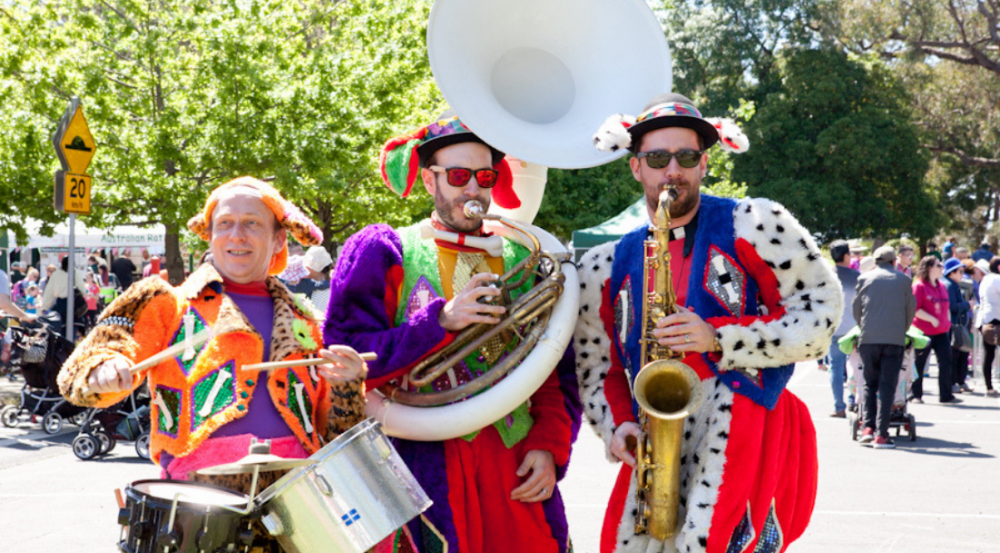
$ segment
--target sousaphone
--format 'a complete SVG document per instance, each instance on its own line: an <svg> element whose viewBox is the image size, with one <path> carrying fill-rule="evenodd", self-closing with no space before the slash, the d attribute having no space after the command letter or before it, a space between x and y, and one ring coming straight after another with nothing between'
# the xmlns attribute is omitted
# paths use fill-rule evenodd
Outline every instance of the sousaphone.
<svg viewBox="0 0 1000 553"><path fill-rule="evenodd" d="M600 152L593 146L592 135L608 116L617 113L638 113L650 97L671 90L671 59L659 21L643 0L437 0L432 8L427 31L428 54L433 74L446 100L472 132L507 154L514 176L514 188L523 205L508 211L493 205L482 217L490 232L515 240L536 242L548 259L569 260L568 251L554 236L530 224L537 213L544 191L547 167L574 169L598 166L622 157L626 152ZM376 390L368 394L368 414L381 421L387 434L413 440L438 441L466 435L498 421L531 396L544 382L569 345L575 327L579 300L579 283L573 263L561 262L561 291L547 315L548 321L533 348L516 367L485 391L450 404L429 407L395 401ZM524 229L534 236L525 240Z"/></svg>

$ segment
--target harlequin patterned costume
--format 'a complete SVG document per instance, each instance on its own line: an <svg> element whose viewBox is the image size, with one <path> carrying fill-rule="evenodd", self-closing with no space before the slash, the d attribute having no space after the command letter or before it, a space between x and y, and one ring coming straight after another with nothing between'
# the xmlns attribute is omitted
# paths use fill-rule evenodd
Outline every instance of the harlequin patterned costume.
<svg viewBox="0 0 1000 553"><path fill-rule="evenodd" d="M240 371L242 365L261 362L264 348L260 335L223 291L223 279L208 263L194 272L182 286L174 288L158 277L147 278L133 286L106 309L96 327L68 359L59 376L60 391L75 404L107 408L127 396L127 391L116 394L95 394L89 391L86 380L95 367L121 353L136 363L176 343L183 343L186 331L185 315L192 314L195 333L206 327L214 328L215 336L198 348L193 359L186 361L180 356L164 361L148 372L151 396L151 456L157 463L164 452L178 459L190 455L221 426L247 415L246 408L255 393L267 393L305 452L313 453L325 442L363 419L363 393L359 382L334 390L310 368L285 369L262 374ZM276 277L268 277L267 285L275 306L270 360L290 360L314 356L323 340L310 308L302 304ZM144 378L136 375L135 386Z"/></svg>
<svg viewBox="0 0 1000 553"><path fill-rule="evenodd" d="M606 515L601 542L602 553L644 551L777 553L802 534L811 516L816 492L817 466L815 431L804 403L785 389L796 361L822 357L840 318L843 297L835 276L810 236L780 204L764 199L729 200L703 195L694 221L672 232L671 248L679 248L671 263L675 278L688 285L677 292L685 305L717 329L722 354L690 354L683 359L702 378L703 404L685 423L681 454L680 534L664 543L634 534L635 492L634 470L623 464ZM582 400L591 425L609 448L614 431L624 422L637 420L637 409L629 389L639 369L643 243L649 230L643 225L616 242L592 249L581 259L581 312L574 339Z"/></svg>
<svg viewBox="0 0 1000 553"><path fill-rule="evenodd" d="M176 289L156 276L135 284L103 312L96 326L67 361L59 375L60 392L75 404L106 408L127 396L129 392L97 394L88 389L88 378L97 367L121 354L136 364L210 327L212 339L133 377L133 389L147 377L151 394L151 456L170 478L187 479L199 468L235 461L245 456L251 438L262 435L272 439L272 453L285 457L305 457L364 418L364 392L361 380L331 385L311 368L282 369L266 373L241 370L244 365L262 362L266 351L271 362L314 357L323 344L318 320L310 305L293 294L273 275L255 285L263 303L253 303L238 283L227 282L211 263L204 264ZM204 211L189 221L189 228L208 241L210 216L224 191L241 186L263 201L281 226L304 244L314 245L322 241L322 231L268 184L245 176L218 187L209 197ZM278 275L287 265L287 245L272 255L267 272ZM225 480L228 487L247 491L250 477ZM238 305L240 301L265 306L245 313ZM262 334L271 336L266 348Z"/></svg>
<svg viewBox="0 0 1000 553"><path fill-rule="evenodd" d="M526 503L510 500L510 492L522 481L514 474L527 451L541 449L553 452L559 479L564 475L579 422L577 387L571 356L565 356L560 366L530 400L503 419L471 436L439 442L423 442L395 439L396 448L435 504L406 527L407 538L422 552L542 551L568 551L569 544L564 510L558 490L543 503ZM397 231L383 224L366 228L347 241L332 279L331 300L325 331L325 340L346 343L359 350L378 352L378 359L369 364L369 386L376 387L390 381L402 382L406 373L422 358L450 342L454 336L439 325L438 314L452 294L449 284L457 246L421 239L417 225ZM436 390L466 382L470 371L478 373L491 365L481 358L468 360L433 384ZM504 257L485 259L496 274L523 258L527 251L505 240Z"/></svg>

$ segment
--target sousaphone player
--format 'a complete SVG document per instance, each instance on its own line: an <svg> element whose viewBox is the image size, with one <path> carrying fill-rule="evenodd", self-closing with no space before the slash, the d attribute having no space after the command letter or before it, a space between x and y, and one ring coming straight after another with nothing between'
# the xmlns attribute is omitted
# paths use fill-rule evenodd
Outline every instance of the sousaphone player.
<svg viewBox="0 0 1000 553"><path fill-rule="evenodd" d="M389 187L405 196L418 180L435 201L430 220L401 230L378 224L366 228L347 240L333 275L324 339L375 352L379 359L369 364L369 389L391 382L406 392L433 392L454 389L477 378L505 360L519 340L515 332L502 333L484 343L428 384L415 383L411 368L427 356L450 343L459 332L475 324L496 325L509 313L503 305L495 304L502 292L491 284L530 254L514 241L484 235L482 219L467 215L468 202L477 202L484 212L493 200L508 208L518 203L505 157L468 129L454 114L445 114L424 128L389 141L384 148L382 173ZM569 549L566 521L556 483L567 467L572 440L579 423L579 409L571 355L565 355L557 370L545 366L546 380L530 399L467 435L445 440L396 439L397 450L435 505L408 525L407 536L418 551L503 552L565 552ZM440 234L454 236L457 243L424 237L427 224ZM512 291L515 298L533 285L530 278L525 287Z"/></svg>

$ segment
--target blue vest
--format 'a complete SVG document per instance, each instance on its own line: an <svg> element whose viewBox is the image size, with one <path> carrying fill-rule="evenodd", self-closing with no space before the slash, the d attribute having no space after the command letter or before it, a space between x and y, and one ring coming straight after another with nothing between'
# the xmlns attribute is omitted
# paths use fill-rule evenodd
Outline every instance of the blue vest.
<svg viewBox="0 0 1000 553"><path fill-rule="evenodd" d="M758 286L739 262L735 249L734 210L737 203L732 199L716 197L702 194L691 255L686 298L687 307L703 318L758 316ZM641 368L639 340L642 324L643 245L648 233L648 225L644 224L624 236L616 246L610 281L611 300L614 306L616 334L613 338L618 355L625 367L631 384ZM795 369L793 364L761 370L757 379L741 370L720 371L716 364L703 355L704 360L714 374L735 393L742 395L769 409L773 408ZM633 412L638 415L638 407L633 399ZM728 283L728 294L723 288Z"/></svg>

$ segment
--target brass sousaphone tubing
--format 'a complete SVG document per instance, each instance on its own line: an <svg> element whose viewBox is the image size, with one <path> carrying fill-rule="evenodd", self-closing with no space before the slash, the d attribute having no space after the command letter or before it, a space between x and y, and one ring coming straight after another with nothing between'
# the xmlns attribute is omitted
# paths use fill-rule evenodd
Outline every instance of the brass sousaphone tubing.
<svg viewBox="0 0 1000 553"><path fill-rule="evenodd" d="M502 275L497 282L501 292L501 303L508 306L505 318L498 324L474 324L459 333L452 342L414 367L408 375L411 385L417 387L428 385L473 353L494 337L506 332L514 332L521 340L517 347L500 362L474 380L447 390L427 393L412 392L390 384L379 388L389 399L406 405L421 406L443 405L469 397L497 382L517 366L537 343L545 331L553 306L563 291L564 275L558 270L562 263L555 256L542 250L536 237L523 226L506 218L484 213L481 204L473 199L465 204L466 217L495 220L511 228L528 238L530 255ZM526 293L511 302L511 293L539 274L543 279ZM547 259L552 270L547 273L542 271L542 259Z"/></svg>

